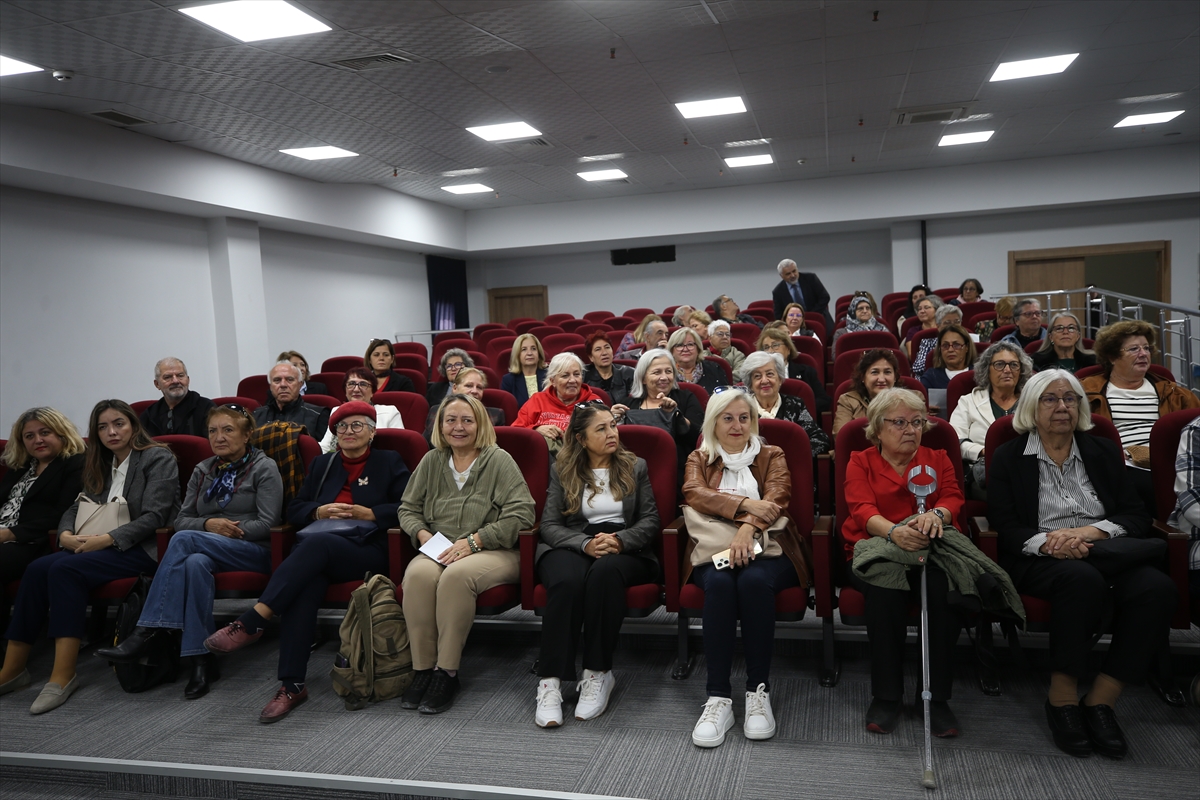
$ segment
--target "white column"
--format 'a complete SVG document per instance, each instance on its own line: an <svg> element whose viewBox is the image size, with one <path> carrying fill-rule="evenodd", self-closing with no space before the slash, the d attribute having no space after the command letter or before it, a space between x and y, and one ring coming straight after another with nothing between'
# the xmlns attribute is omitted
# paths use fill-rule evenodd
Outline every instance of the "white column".
<svg viewBox="0 0 1200 800"><path fill-rule="evenodd" d="M920 221L891 223L892 255L892 292L907 291L914 285L922 283L922 262Z"/></svg>
<svg viewBox="0 0 1200 800"><path fill-rule="evenodd" d="M258 224L252 221L221 217L207 220L218 364L219 381L222 394L234 395L240 379L250 375L267 373L272 357L268 347L266 311Z"/></svg>

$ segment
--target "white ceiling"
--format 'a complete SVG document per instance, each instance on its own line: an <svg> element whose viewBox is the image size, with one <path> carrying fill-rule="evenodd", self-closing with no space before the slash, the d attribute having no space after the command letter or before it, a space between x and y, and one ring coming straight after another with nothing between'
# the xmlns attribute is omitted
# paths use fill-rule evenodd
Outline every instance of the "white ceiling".
<svg viewBox="0 0 1200 800"><path fill-rule="evenodd" d="M51 69L73 69L75 79L60 84L46 72L0 79L0 101L80 113L112 109L152 121L132 131L323 182L369 183L467 210L1070 154L1200 141L1200 3L1189 1L878 0L869 2L826 0L289 0L331 25L333 31L243 45L178 12L197 0L6 0L0 3L0 53ZM1066 53L1082 53L1064 74L990 84L988 79L998 62ZM893 109L970 102L970 113L993 115L979 122L889 127ZM518 149L483 142L463 128L520 119L540 130L551 147ZM749 113L684 121L673 103L729 95L743 96ZM418 62L358 73L327 64L331 61L396 50L417 56ZM358 158L308 163L277 150L326 144L359 152ZM1112 129L1127 114L1175 109L1188 112L1165 126ZM942 133L995 129L986 144L938 148ZM613 166L629 174L629 184L586 183L575 173ZM772 153L775 165L723 170L722 156ZM440 186L484 182L500 194L452 196ZM725 142L770 137L771 144L727 149ZM1177 92L1174 99L1132 103L1126 99Z"/></svg>

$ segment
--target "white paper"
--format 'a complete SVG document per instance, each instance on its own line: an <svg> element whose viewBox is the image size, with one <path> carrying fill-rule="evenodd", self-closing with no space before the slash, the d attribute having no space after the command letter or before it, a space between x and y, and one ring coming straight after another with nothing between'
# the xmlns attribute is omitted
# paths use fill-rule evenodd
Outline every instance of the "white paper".
<svg viewBox="0 0 1200 800"><path fill-rule="evenodd" d="M420 548L420 552L432 559L437 560L440 555L453 544L441 532L435 532L431 538L424 544Z"/></svg>

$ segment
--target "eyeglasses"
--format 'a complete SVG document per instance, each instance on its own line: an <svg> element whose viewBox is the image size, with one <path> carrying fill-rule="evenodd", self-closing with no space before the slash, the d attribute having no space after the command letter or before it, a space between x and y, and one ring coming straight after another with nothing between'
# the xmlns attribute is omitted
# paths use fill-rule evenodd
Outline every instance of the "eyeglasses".
<svg viewBox="0 0 1200 800"><path fill-rule="evenodd" d="M993 370L1000 371L1020 371L1021 365L1019 361L993 361L990 365Z"/></svg>
<svg viewBox="0 0 1200 800"><path fill-rule="evenodd" d="M1121 352L1132 355L1135 355L1143 352L1150 356L1153 352L1153 348L1150 346L1135 345L1127 348L1122 348Z"/></svg>
<svg viewBox="0 0 1200 800"><path fill-rule="evenodd" d="M355 388L362 389L373 388L373 384L363 381L349 381L345 384L347 388Z"/></svg>
<svg viewBox="0 0 1200 800"><path fill-rule="evenodd" d="M1021 313L1020 316L1024 318L1041 318L1042 313L1039 309L1038 311L1026 311Z"/></svg>
<svg viewBox="0 0 1200 800"><path fill-rule="evenodd" d="M712 391L712 395L720 394L727 391L735 391L747 394L747 390L744 386L738 385L724 385L715 387Z"/></svg>
<svg viewBox="0 0 1200 800"><path fill-rule="evenodd" d="M1077 407L1079 403L1079 398L1076 394L1071 394L1060 397L1048 394L1040 396L1039 401L1042 407L1048 409L1057 408L1060 402L1070 409Z"/></svg>
<svg viewBox="0 0 1200 800"><path fill-rule="evenodd" d="M941 345L942 349L956 350L960 350L965 349L966 345L961 342L943 341Z"/></svg>
<svg viewBox="0 0 1200 800"><path fill-rule="evenodd" d="M1065 333L1077 333L1081 329L1074 325L1057 325L1051 328L1051 332L1056 334Z"/></svg>
<svg viewBox="0 0 1200 800"><path fill-rule="evenodd" d="M887 423L897 432L904 432L908 427L912 427L914 431L918 431L923 430L928 420L925 418L917 418L912 420L900 419L888 419L886 418L882 420Z"/></svg>
<svg viewBox="0 0 1200 800"><path fill-rule="evenodd" d="M337 423L334 427L335 433L343 433L349 430L355 433L362 432L367 427L375 427L363 421L348 422L342 421Z"/></svg>
<svg viewBox="0 0 1200 800"><path fill-rule="evenodd" d="M458 361L460 362L450 362L445 365L446 370L451 370L464 367L466 362Z"/></svg>
<svg viewBox="0 0 1200 800"><path fill-rule="evenodd" d="M676 345L674 349L696 349L697 347L694 341L689 340Z"/></svg>

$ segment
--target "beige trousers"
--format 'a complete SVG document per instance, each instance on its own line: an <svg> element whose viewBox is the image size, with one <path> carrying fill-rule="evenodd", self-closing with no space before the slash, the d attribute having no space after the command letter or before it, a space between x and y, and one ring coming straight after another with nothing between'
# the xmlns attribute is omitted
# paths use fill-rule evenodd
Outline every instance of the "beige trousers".
<svg viewBox="0 0 1200 800"><path fill-rule="evenodd" d="M519 556L517 550L486 550L463 558L446 567L420 553L407 567L402 581L403 595L402 605L407 625L414 670L427 670L436 666L446 670L458 670L462 651L475 617L476 599L479 594L498 585L519 582Z"/></svg>

